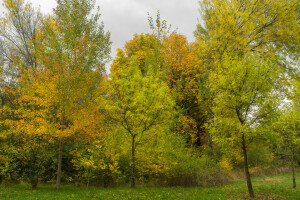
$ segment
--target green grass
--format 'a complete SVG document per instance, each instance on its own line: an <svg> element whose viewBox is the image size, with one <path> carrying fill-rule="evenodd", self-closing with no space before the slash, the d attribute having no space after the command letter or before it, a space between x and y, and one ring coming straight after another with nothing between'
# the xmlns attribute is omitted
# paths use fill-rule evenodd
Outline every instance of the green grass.
<svg viewBox="0 0 300 200"><path fill-rule="evenodd" d="M235 181L225 186L212 188L205 188L195 187L191 188L171 187L138 187L134 189L128 188L108 188L108 189L92 187L88 189L84 187L78 187L71 185L64 185L61 190L57 192L53 185L49 186L39 186L37 190L31 190L29 185L4 186L0 186L0 199L3 200L9 199L16 200L63 200L76 199L97 200L101 199L110 200L115 200L130 199L134 200L141 199L139 200L154 199L173 199L171 200L179 199L181 200L186 199L191 200L208 199L248 199L247 189L245 181ZM276 175L261 177L256 177L252 179L253 183L254 191L256 195L256 199L279 199L296 200L300 199L300 188L292 189L291 174L282 174L280 175ZM296 179L300 185L300 173L296 173Z"/></svg>

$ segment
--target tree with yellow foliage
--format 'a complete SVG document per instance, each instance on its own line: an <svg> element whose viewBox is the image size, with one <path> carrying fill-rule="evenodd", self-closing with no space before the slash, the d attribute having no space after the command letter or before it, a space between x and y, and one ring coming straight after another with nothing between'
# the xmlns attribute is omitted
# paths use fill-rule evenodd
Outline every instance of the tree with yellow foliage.
<svg viewBox="0 0 300 200"><path fill-rule="evenodd" d="M58 156L57 162L57 189L60 189L62 160L64 144L72 138L76 140L89 140L96 137L102 129L99 123L103 122L103 117L96 108L95 100L103 79L104 65L109 59L110 46L109 33L105 33L103 25L98 23L100 14L90 15L94 5L94 1L64 0L59 1L53 18L51 16L44 20L44 26L35 34L37 50L34 55L38 64L38 69L33 66L26 67L25 73L20 76L19 81L20 86L16 101L19 107L15 108L8 108L9 112L14 114L17 118L5 123L17 131L25 133L34 137L40 134L46 135L50 137L50 141L55 142L58 146L57 152ZM21 62L17 62L16 65L21 68L23 67Z"/></svg>
<svg viewBox="0 0 300 200"><path fill-rule="evenodd" d="M173 33L164 39L162 49L162 70L165 75L168 86L174 97L180 113L179 122L176 126L177 131L185 136L188 143L197 146L203 145L204 141L201 141L205 135L204 125L207 119L206 115L208 107L205 98L199 98L200 88L200 83L203 78L203 64L197 60L197 56L194 52L194 44L188 42L185 36L175 33Z"/></svg>

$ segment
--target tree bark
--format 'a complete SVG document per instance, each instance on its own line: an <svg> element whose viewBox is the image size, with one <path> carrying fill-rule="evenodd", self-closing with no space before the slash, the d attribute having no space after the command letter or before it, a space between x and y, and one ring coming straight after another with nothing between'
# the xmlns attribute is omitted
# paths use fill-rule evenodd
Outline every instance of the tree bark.
<svg viewBox="0 0 300 200"><path fill-rule="evenodd" d="M37 176L35 176L31 178L31 181L30 179L32 189L37 189L38 181L38 180Z"/></svg>
<svg viewBox="0 0 300 200"><path fill-rule="evenodd" d="M254 194L252 185L251 180L250 174L249 172L248 161L247 154L246 143L244 133L242 136L242 145L244 160L244 164L245 174L247 182L248 191L251 198L254 198Z"/></svg>
<svg viewBox="0 0 300 200"><path fill-rule="evenodd" d="M88 175L87 183L86 188L87 189L88 189L90 180L90 175Z"/></svg>
<svg viewBox="0 0 300 200"><path fill-rule="evenodd" d="M56 189L59 190L61 185L61 178L62 170L61 168L62 164L62 158L63 146L63 142L61 141L59 141L59 145L58 160L57 175Z"/></svg>
<svg viewBox="0 0 300 200"><path fill-rule="evenodd" d="M295 176L294 161L294 148L292 148L292 152L291 163L292 172L293 180L293 188L296 188L296 181Z"/></svg>
<svg viewBox="0 0 300 200"><path fill-rule="evenodd" d="M134 188L135 186L135 136L132 136L132 158L131 173L131 187Z"/></svg>

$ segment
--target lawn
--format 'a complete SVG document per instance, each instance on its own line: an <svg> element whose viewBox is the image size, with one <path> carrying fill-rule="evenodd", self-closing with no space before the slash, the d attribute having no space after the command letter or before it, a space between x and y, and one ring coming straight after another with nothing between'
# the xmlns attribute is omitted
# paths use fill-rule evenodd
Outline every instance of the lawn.
<svg viewBox="0 0 300 200"><path fill-rule="evenodd" d="M40 185L37 190L31 190L29 185L4 186L0 186L0 199L3 200L9 199L16 200L63 200L76 199L97 200L101 199L114 200L130 199L134 200L141 199L139 200L154 199L173 199L171 200L180 199L196 200L203 199L214 199L212 200L221 199L248 199L247 190L245 181L235 181L225 186L212 188L205 188L195 187L191 188L171 187L138 187L134 189L128 188L106 188L108 189L92 187L87 189L84 187L78 187L71 185L64 185L60 191L56 191L55 186L51 185ZM279 200L283 199L292 200L296 200L300 199L300 173L296 173L296 180L298 180L298 185L297 189L292 189L291 174L284 174L253 178L253 183L254 191L256 195L256 199L268 199Z"/></svg>

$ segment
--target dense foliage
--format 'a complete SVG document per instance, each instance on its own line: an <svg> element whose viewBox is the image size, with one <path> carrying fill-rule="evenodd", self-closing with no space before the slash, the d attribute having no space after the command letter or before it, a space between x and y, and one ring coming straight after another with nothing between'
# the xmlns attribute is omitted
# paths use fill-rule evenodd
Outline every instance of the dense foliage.
<svg viewBox="0 0 300 200"><path fill-rule="evenodd" d="M41 182L55 182L58 190L62 183L110 186L145 184L154 185L216 186L228 181L243 168L250 197L254 196L251 179L252 175L281 169L290 165L293 172L293 187L296 187L295 170L300 163L299 99L299 43L300 39L299 24L299 0L269 0L204 0L200 2L201 22L195 32L195 42L190 43L185 36L171 30L166 21L160 19L158 12L156 20L148 19L152 33L135 34L117 53L110 67L110 74L106 74L105 67L110 60L110 33L105 31L103 22L93 0L58 0L53 15L44 15L23 0L4 0L5 13L0 20L1 107L0 132L0 182L29 182L34 189Z"/></svg>

